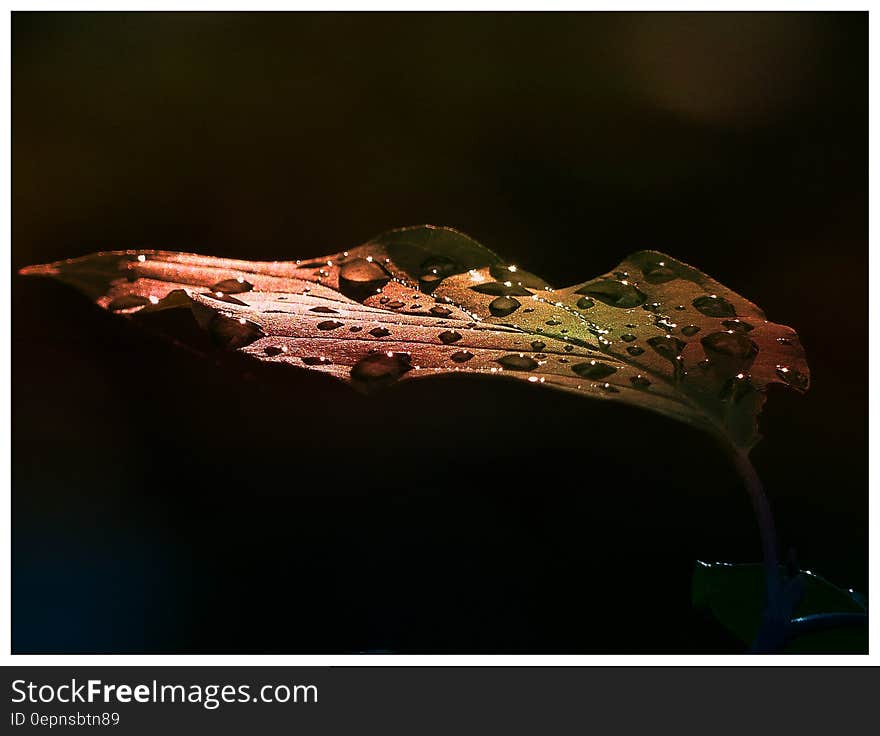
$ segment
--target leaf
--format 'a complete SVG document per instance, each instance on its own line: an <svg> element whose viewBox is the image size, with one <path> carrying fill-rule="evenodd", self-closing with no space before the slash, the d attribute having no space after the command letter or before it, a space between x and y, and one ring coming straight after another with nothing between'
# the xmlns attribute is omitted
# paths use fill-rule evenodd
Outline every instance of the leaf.
<svg viewBox="0 0 880 736"><path fill-rule="evenodd" d="M695 607L709 609L715 618L746 644L753 641L760 625L764 583L764 566L760 564L707 563L698 561L695 568L692 585L692 602ZM865 614L868 608L858 592L837 587L821 576L811 571L801 571L804 593L802 601L795 610L795 617L806 617L828 613ZM867 626L835 628L809 633L790 642L785 652L832 652L867 653Z"/></svg>
<svg viewBox="0 0 880 736"><path fill-rule="evenodd" d="M604 276L560 290L507 262L466 236L448 228L423 226L393 230L349 251L308 261L255 262L160 251L114 251L23 269L23 274L50 276L77 287L100 306L126 316L188 306L200 324L222 345L262 360L323 371L368 391L402 380L458 372L505 376L601 399L619 401L656 411L727 438L739 449L749 450L759 438L756 423L769 384L782 383L804 392L809 385L809 370L795 331L768 321L758 307L694 268L656 251L637 251Z"/></svg>

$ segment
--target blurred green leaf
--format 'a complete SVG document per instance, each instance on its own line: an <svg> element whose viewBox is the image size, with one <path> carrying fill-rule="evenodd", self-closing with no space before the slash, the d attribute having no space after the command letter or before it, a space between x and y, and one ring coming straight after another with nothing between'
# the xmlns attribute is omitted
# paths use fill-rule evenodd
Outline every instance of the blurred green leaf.
<svg viewBox="0 0 880 736"><path fill-rule="evenodd" d="M708 609L716 619L746 644L754 640L760 624L764 591L764 566L756 563L737 564L720 562L710 563L698 561L695 567L692 586L692 602L695 607ZM867 607L859 594L839 587L811 571L801 571L804 595L794 614L797 618L829 613L866 614ZM842 626L825 630L811 632L795 638L785 648L785 653L867 653L867 626ZM780 574L785 575L784 569L780 568Z"/></svg>

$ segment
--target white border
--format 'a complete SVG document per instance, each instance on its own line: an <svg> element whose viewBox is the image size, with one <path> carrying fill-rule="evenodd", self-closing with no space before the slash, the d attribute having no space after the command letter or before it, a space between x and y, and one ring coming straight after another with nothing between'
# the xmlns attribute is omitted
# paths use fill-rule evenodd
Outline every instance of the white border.
<svg viewBox="0 0 880 736"><path fill-rule="evenodd" d="M16 2L0 16L0 70L0 99L3 103L2 154L3 171L0 217L2 269L0 292L6 308L0 311L5 348L0 365L2 428L0 494L0 665L84 666L89 665L244 666L248 665L273 666L441 666L486 665L492 666L609 665L689 666L694 665L751 666L866 665L880 660L880 632L871 626L869 656L821 656L817 655L748 657L739 655L25 655L11 656L10 468L11 406L10 320L11 242L11 38L10 10L265 10L583 10L747 10L768 11L871 10L873 3L793 2L786 0L767 3L756 2L678 2L671 5L653 1L605 3L546 0L539 5L519 0L424 2L372 2L365 0L342 2L274 2L263 0L247 6L234 2L106 2L93 0L85 4L73 2ZM870 120L876 119L874 89L878 75L878 54L873 46L870 50ZM872 582L877 583L877 543L869 537L869 560ZM875 184L875 147L869 144L870 184ZM880 303L874 297L870 301L870 325L876 325ZM877 392L872 383L870 390L870 417L876 416ZM878 457L880 444L875 433L870 436L870 457ZM868 269L871 283L880 278L880 269L872 258ZM870 530L877 529L877 503L870 504ZM869 492L876 493L877 477L872 466L869 471ZM877 21L873 12L869 19L870 38L876 37ZM877 201L875 186L870 187L870 213ZM876 344L870 344L870 359L874 362ZM876 297L876 289L871 287L871 296Z"/></svg>

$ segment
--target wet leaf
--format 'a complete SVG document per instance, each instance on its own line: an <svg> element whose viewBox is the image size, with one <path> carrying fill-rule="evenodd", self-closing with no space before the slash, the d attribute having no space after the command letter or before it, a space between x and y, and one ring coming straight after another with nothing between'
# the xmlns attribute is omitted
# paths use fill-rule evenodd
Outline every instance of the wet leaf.
<svg viewBox="0 0 880 736"><path fill-rule="evenodd" d="M759 564L706 563L698 562L695 567L692 588L692 601L695 607L708 609L716 619L738 637L745 644L753 642L760 624L764 582L764 566ZM804 596L795 613L795 617L807 617L819 614L863 614L868 609L864 600L857 592L837 587L821 576L811 571L802 571ZM849 627L845 626L806 634L791 641L786 648L786 652L812 652L867 653L867 626Z"/></svg>
<svg viewBox="0 0 880 736"><path fill-rule="evenodd" d="M188 307L217 343L260 359L328 373L368 391L403 380L456 372L502 376L653 410L729 439L737 448L748 450L759 438L755 424L769 384L779 383L803 392L809 385L809 371L796 332L767 320L758 307L690 266L656 251L641 251L630 256L605 275L558 291L453 229L425 226L393 230L349 251L307 261L254 262L170 252L144 251L107 252L25 269L21 273L55 277L80 289L100 306L127 317L164 309Z"/></svg>

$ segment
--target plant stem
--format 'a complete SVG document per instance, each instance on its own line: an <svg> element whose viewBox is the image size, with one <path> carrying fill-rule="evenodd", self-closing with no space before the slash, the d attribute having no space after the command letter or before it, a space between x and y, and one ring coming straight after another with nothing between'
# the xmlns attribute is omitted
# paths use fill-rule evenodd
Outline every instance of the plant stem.
<svg viewBox="0 0 880 736"><path fill-rule="evenodd" d="M733 452L733 461L748 491L760 533L765 571L765 594L767 607L773 609L777 608L780 589L780 581L776 533L774 520L768 499L764 491L763 485L747 454L739 449Z"/></svg>
<svg viewBox="0 0 880 736"><path fill-rule="evenodd" d="M793 599L794 591L787 588L783 590L780 577L776 533L772 511L761 481L746 452L738 448L731 448L732 459L748 491L760 533L765 574L765 601L758 633L749 650L753 653L779 652L784 646L787 638L790 621L795 603Z"/></svg>

